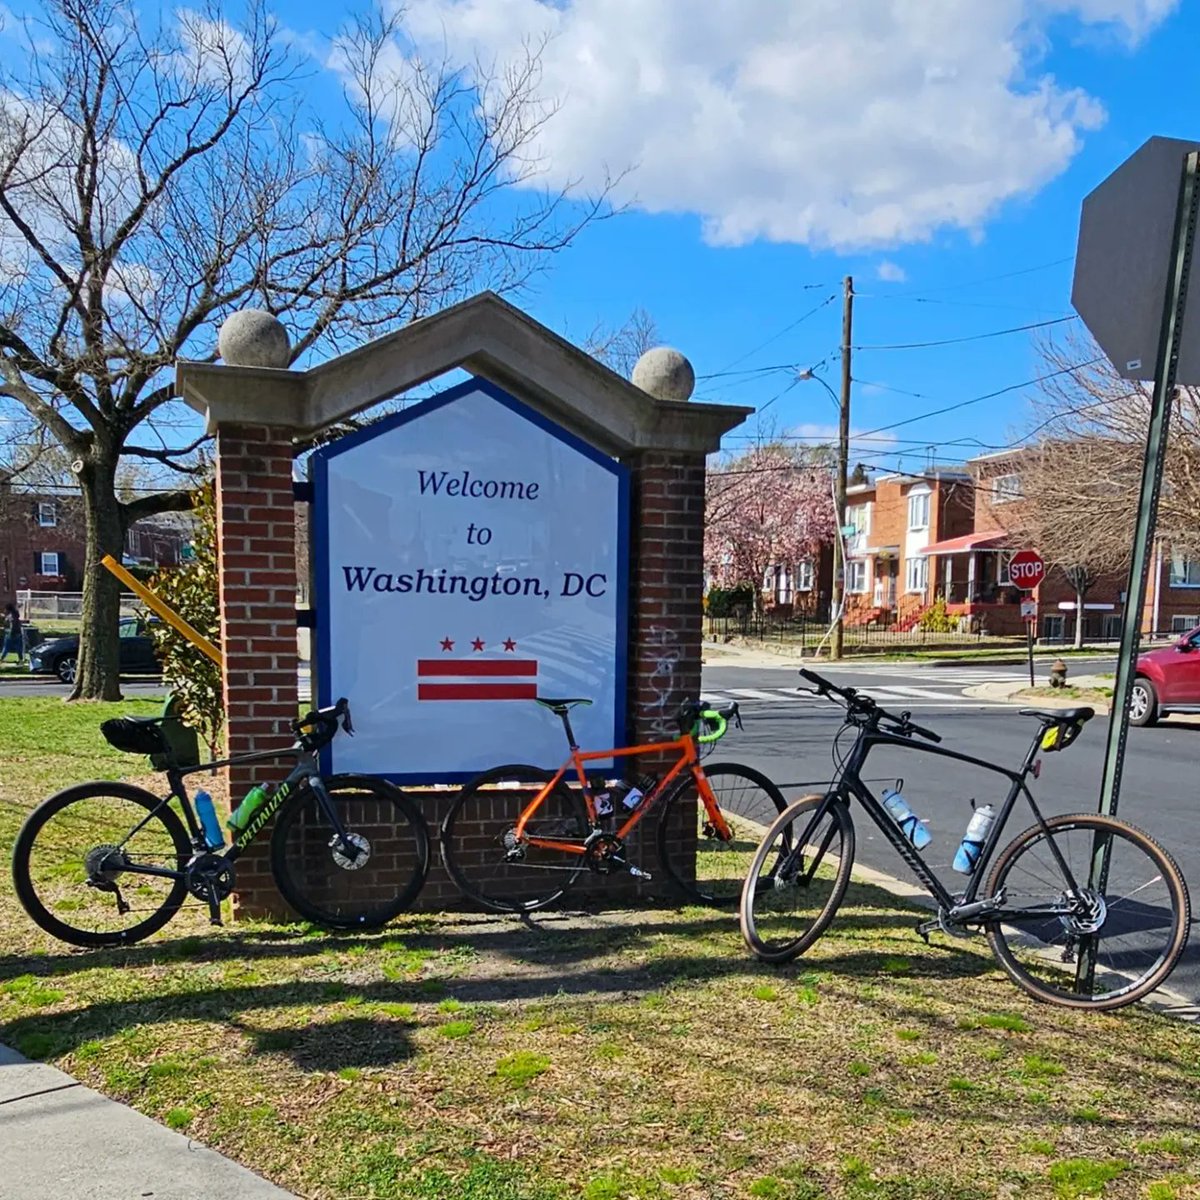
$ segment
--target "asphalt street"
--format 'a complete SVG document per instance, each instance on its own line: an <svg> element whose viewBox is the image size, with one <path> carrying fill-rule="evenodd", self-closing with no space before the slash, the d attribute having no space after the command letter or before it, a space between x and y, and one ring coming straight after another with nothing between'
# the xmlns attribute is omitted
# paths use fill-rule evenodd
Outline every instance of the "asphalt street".
<svg viewBox="0 0 1200 1200"><path fill-rule="evenodd" d="M711 758L742 761L769 774L790 798L826 786L833 772L832 745L840 724L838 709L831 702L797 691L804 685L795 667L753 668L712 664L704 669L704 698L738 700L745 729L731 729ZM943 736L945 746L1013 767L1019 766L1038 727L1035 721L1019 714L1018 706L963 697L963 688L992 679L1021 677L1022 667L941 667L922 663L818 668L833 682L865 690L891 711L911 710L914 720ZM1194 907L1200 906L1200 833L1197 761L1200 756L1200 727L1171 718L1151 729L1131 729L1118 815L1151 835L1169 850L1187 876ZM903 778L903 794L913 810L927 822L934 841L924 853L938 875L954 889L950 863L972 813L972 800L999 806L1007 792L1007 780L969 766L906 751L880 749L869 760L865 777L874 792ZM1098 715L1066 751L1044 755L1041 776L1030 787L1046 814L1096 810L1102 770L1108 716ZM863 812L856 811L857 856L864 864L912 882L905 867ZM1194 935L1168 986L1200 1007L1200 941ZM1033 822L1019 800L1007 829L1013 836ZM1114 670L1111 658L1071 667L1079 674Z"/></svg>

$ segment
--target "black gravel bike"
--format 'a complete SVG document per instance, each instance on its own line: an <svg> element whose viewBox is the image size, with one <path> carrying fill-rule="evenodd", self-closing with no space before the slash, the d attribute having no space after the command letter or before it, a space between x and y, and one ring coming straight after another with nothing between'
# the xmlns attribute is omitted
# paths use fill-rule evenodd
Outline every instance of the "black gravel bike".
<svg viewBox="0 0 1200 1200"><path fill-rule="evenodd" d="M199 765L180 766L163 723L179 718L115 718L100 726L105 739L119 751L146 755L165 773L170 791L163 797L122 782L92 781L49 797L28 816L15 842L12 864L14 884L22 906L38 926L60 940L84 947L128 946L165 927L190 894L208 906L211 925L222 925L220 904L235 890L235 862L276 813L270 848L271 871L281 895L302 918L337 930L378 928L408 908L422 889L429 867L429 838L424 816L401 790L379 778L349 774L322 777L317 753L342 731L353 734L349 705L345 699L293 722L293 746ZM291 757L297 762L223 851L212 851L183 782L186 776L234 764L261 762Z"/></svg>
<svg viewBox="0 0 1200 1200"><path fill-rule="evenodd" d="M844 729L857 732L828 793L800 798L778 817L759 844L741 892L740 919L744 940L757 957L775 963L792 960L812 945L835 917L849 883L856 848L851 801L860 805L937 903L937 915L916 925L925 940L936 930L961 938L983 931L998 961L1016 984L1039 1000L1076 1008L1106 1010L1133 1003L1164 983L1185 947L1190 921L1190 900L1184 878L1170 855L1150 837L1126 822L1094 813L1043 817L1026 783L1040 775L1039 751L1059 751L1072 743L1095 711L1088 707L1020 711L1038 722L1038 732L1020 767L1015 770L973 756L914 741L941 742L939 735L912 722L909 713L891 714L856 689L839 687L813 672L800 671L818 694L844 706ZM964 892L955 895L941 882L861 777L870 750L880 746L898 747L972 765L1008 778L1009 791L986 834ZM1036 822L1001 849L997 847L1018 797L1026 800Z"/></svg>

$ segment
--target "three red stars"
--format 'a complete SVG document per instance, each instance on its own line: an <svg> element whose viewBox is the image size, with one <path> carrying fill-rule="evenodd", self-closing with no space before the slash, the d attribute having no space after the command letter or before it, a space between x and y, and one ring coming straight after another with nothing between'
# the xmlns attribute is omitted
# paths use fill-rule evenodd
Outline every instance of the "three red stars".
<svg viewBox="0 0 1200 1200"><path fill-rule="evenodd" d="M452 652L455 644L454 640L447 636L439 643L443 652ZM486 644L482 639L478 637L471 642L473 652L483 652ZM515 652L518 644L511 638L507 638L503 643L503 649L507 652Z"/></svg>

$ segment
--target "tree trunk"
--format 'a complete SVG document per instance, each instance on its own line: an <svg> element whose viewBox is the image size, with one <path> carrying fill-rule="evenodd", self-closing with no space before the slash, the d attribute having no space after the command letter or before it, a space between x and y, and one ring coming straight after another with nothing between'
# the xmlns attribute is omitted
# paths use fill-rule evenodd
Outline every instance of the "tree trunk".
<svg viewBox="0 0 1200 1200"><path fill-rule="evenodd" d="M1074 649L1082 649L1084 644L1084 624L1085 614L1084 603L1085 593L1076 589L1076 621L1074 643Z"/></svg>
<svg viewBox="0 0 1200 1200"><path fill-rule="evenodd" d="M122 556L124 533L120 505L115 493L115 464L86 461L79 477L85 518L86 544L80 636L76 681L69 699L118 701L122 698L120 688L118 627L120 584L100 562L105 555L111 555L119 562Z"/></svg>

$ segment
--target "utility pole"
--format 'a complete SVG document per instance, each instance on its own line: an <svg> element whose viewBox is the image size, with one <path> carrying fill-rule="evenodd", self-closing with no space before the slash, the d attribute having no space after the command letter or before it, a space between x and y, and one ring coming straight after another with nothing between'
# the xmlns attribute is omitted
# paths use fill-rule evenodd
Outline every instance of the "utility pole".
<svg viewBox="0 0 1200 1200"><path fill-rule="evenodd" d="M846 587L846 561L843 529L846 523L846 505L850 425L852 320L853 316L853 278L847 275L844 280L844 302L841 356L842 374L839 419L839 429L835 487L835 516L837 531L834 547L834 567L831 591L831 606L834 623L830 658L839 659L843 656L843 616L841 611Z"/></svg>

